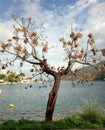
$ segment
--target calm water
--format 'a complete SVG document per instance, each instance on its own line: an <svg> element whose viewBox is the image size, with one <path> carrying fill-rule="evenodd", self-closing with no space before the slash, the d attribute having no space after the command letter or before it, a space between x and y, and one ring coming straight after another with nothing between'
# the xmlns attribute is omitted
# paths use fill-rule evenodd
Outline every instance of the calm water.
<svg viewBox="0 0 105 130"><path fill-rule="evenodd" d="M48 95L51 88L52 87L43 88L39 89L38 86L41 84L37 83L34 83L31 88L27 89L24 88L28 85L24 84L8 85L0 85L0 90L2 90L2 93L0 93L0 120L18 119L22 118L38 120L44 120L46 106L47 104ZM105 81L103 82L94 82L94 84L89 84L84 86L80 85L74 88L71 86L71 82L69 81L62 81L61 84L56 105L54 114L54 118L62 117L72 115L74 110L80 107L83 107L84 105L83 100L88 99L88 101L96 101L97 103L105 108ZM14 108L12 110L9 106L9 104L14 104Z"/></svg>

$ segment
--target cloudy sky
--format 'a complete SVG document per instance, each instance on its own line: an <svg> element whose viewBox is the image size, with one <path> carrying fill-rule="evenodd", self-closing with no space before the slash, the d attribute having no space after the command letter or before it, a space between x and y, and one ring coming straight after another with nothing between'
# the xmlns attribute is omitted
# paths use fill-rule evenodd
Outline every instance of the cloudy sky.
<svg viewBox="0 0 105 130"><path fill-rule="evenodd" d="M94 34L96 43L96 45L102 49L105 44L105 0L0 0L0 40L4 40L7 39L12 36L13 29L12 28L13 21L11 17L12 14L14 14L18 17L22 16L26 18L30 16L36 21L36 26L39 25L44 24L45 31L45 35L49 36L48 37L48 42L52 45L53 43L54 47L50 51L49 55L47 55L48 58L50 63L54 65L59 65L64 63L62 61L64 56L64 52L62 49L58 40L59 38L60 37L65 36L63 37L69 38L70 30L70 25L73 24L73 26L74 30L79 31L80 31L86 35L90 32ZM27 65L24 69L25 72L27 69Z"/></svg>

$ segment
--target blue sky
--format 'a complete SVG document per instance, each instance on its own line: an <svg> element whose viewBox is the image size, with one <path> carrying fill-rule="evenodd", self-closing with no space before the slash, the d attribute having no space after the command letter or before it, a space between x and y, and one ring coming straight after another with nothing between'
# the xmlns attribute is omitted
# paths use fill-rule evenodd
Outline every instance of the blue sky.
<svg viewBox="0 0 105 130"><path fill-rule="evenodd" d="M103 48L105 45L105 0L0 0L0 39L3 40L7 39L12 36L13 29L12 28L13 21L11 17L12 14L14 14L18 17L22 16L26 18L30 16L36 21L36 26L41 24L44 23L45 31L45 35L49 36L48 37L48 41L51 45L53 44L54 46L46 57L48 58L50 63L54 65L58 65L63 64L64 52L60 46L59 47L59 43L58 39L63 36L67 38L69 38L70 30L70 26L72 22L74 30L83 32L86 36L90 31L94 34L96 42L96 44L99 48ZM25 69L27 70L27 67L23 70L25 71Z"/></svg>

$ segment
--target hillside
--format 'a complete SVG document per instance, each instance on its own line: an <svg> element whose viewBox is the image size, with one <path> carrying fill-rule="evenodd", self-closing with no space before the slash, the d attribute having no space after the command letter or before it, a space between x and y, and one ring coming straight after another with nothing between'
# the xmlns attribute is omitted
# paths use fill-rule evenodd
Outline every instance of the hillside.
<svg viewBox="0 0 105 130"><path fill-rule="evenodd" d="M105 61L103 61L101 62L97 64L96 63L97 69L92 66L87 66L76 70L76 74L80 74L80 77L82 73L84 77L84 74L90 74L88 73L96 75L92 77L94 78L91 79L96 80L104 80L105 78L105 69L102 68L98 70L98 66L105 66ZM70 73L67 75L62 77L62 80L73 80L71 79L76 80L75 75L74 77L72 73Z"/></svg>

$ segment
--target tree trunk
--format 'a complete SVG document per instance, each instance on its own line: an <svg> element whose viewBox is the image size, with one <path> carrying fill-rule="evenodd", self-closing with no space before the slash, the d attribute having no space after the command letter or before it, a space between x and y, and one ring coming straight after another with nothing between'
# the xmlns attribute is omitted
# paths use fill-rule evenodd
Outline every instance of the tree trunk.
<svg viewBox="0 0 105 130"><path fill-rule="evenodd" d="M53 78L55 78L54 83L54 85L50 93L49 94L49 98L48 99L46 111L45 120L48 121L52 121L54 110L57 97L60 84L61 78L61 74L57 73L55 77Z"/></svg>

